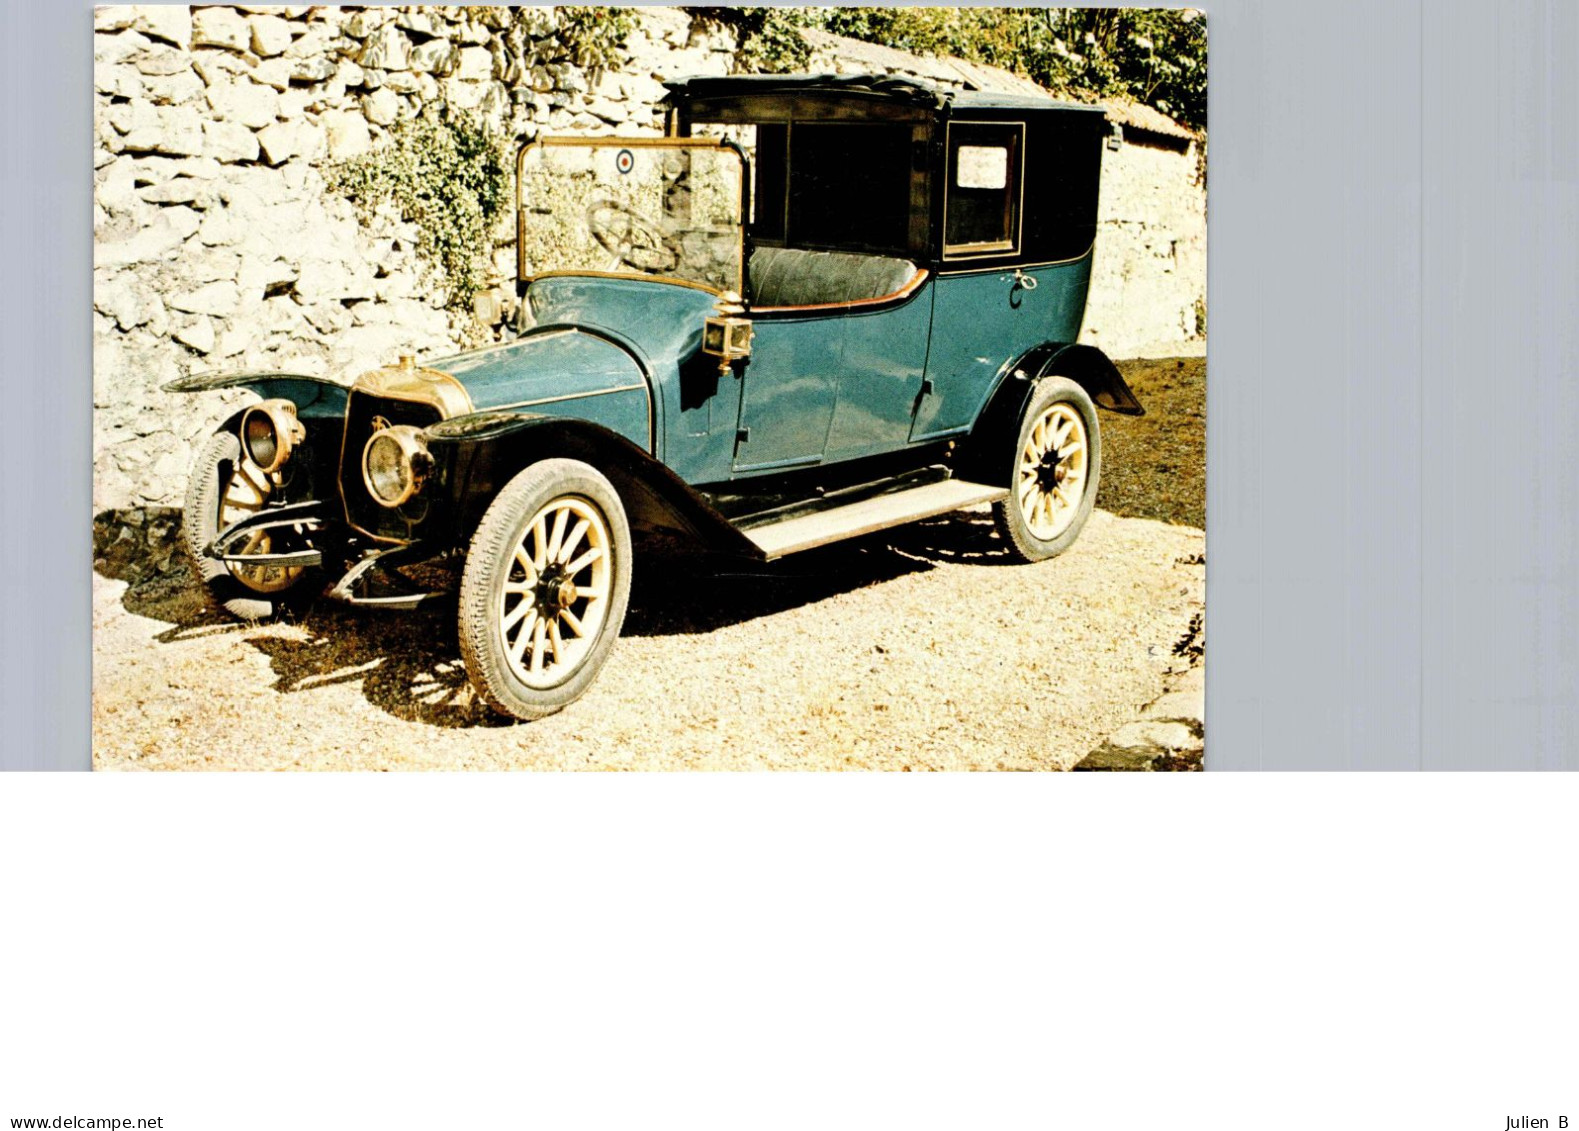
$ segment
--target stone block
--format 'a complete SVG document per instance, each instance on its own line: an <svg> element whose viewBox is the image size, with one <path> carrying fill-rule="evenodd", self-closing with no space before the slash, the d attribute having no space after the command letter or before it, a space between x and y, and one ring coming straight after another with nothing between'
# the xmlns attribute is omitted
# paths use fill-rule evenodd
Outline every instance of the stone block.
<svg viewBox="0 0 1579 1131"><path fill-rule="evenodd" d="M153 76L173 75L189 68L191 64L189 57L184 51L165 46L154 46L140 53L132 61L141 74Z"/></svg>
<svg viewBox="0 0 1579 1131"><path fill-rule="evenodd" d="M200 242L209 246L227 246L239 242L243 233L232 217L229 209L222 207L211 207L205 214L197 233Z"/></svg>
<svg viewBox="0 0 1579 1131"><path fill-rule="evenodd" d="M215 116L220 120L239 124L254 130L263 128L276 120L279 109L279 95L273 88L243 78L212 83L208 88L206 98Z"/></svg>
<svg viewBox="0 0 1579 1131"><path fill-rule="evenodd" d="M137 99L126 103L111 105L105 112L105 118L119 133L126 134L145 129L157 129L160 124L158 108L152 102L142 99Z"/></svg>
<svg viewBox="0 0 1579 1131"><path fill-rule="evenodd" d="M366 36L366 40L355 61L365 68L375 68L387 71L404 71L409 64L411 53L410 41L392 24L384 24Z"/></svg>
<svg viewBox="0 0 1579 1131"><path fill-rule="evenodd" d="M259 131L257 138L263 160L270 165L276 166L284 163L298 152L300 126L294 123L276 122Z"/></svg>
<svg viewBox="0 0 1579 1131"><path fill-rule="evenodd" d="M123 5L102 5L94 8L94 32L113 32L132 27L138 10L135 6Z"/></svg>
<svg viewBox="0 0 1579 1131"><path fill-rule="evenodd" d="M459 60L456 73L458 78L469 81L485 81L493 77L493 59L486 47L476 46L468 46L459 51Z"/></svg>
<svg viewBox="0 0 1579 1131"><path fill-rule="evenodd" d="M293 38L291 23L275 15L254 15L248 21L250 29L250 46L254 54L264 58L280 55L290 46Z"/></svg>
<svg viewBox="0 0 1579 1131"><path fill-rule="evenodd" d="M111 65L126 62L143 52L151 45L148 38L134 31L125 31L118 33L99 33L94 35L94 63Z"/></svg>
<svg viewBox="0 0 1579 1131"><path fill-rule="evenodd" d="M195 234L201 223L200 215L195 209L181 205L170 205L162 207L161 211L175 230L182 242Z"/></svg>
<svg viewBox="0 0 1579 1131"><path fill-rule="evenodd" d="M251 28L248 21L231 8L219 7L202 7L192 14L191 45L217 47L240 52L249 50L251 44Z"/></svg>
<svg viewBox="0 0 1579 1131"><path fill-rule="evenodd" d="M401 103L400 97L387 86L374 91L362 101L363 110L367 120L375 124L387 126L393 124L398 119Z"/></svg>
<svg viewBox="0 0 1579 1131"><path fill-rule="evenodd" d="M260 151L256 135L246 125L234 122L211 122L204 122L205 154L220 161L231 162L256 160Z"/></svg>
<svg viewBox="0 0 1579 1131"><path fill-rule="evenodd" d="M94 64L94 78L95 90L99 93L126 98L140 97L142 91L142 77L132 65Z"/></svg>
<svg viewBox="0 0 1579 1131"><path fill-rule="evenodd" d="M139 194L140 199L151 204L190 204L199 209L207 208L212 196L212 188L203 181L188 177L179 178L143 189Z"/></svg>
<svg viewBox="0 0 1579 1131"><path fill-rule="evenodd" d="M443 85L443 98L446 104L458 110L475 110L482 102L487 90L485 85L481 83L464 81L454 78L446 79Z"/></svg>
<svg viewBox="0 0 1579 1131"><path fill-rule="evenodd" d="M207 283L217 281L234 281L241 258L235 251L223 248L203 247L195 251L190 245L183 249L182 272L190 283Z"/></svg>
<svg viewBox="0 0 1579 1131"><path fill-rule="evenodd" d="M204 150L202 119L196 110L190 107L159 107L159 125L149 128L137 128L125 136L125 148L137 152L148 152L179 156L200 156Z"/></svg>
<svg viewBox="0 0 1579 1131"><path fill-rule="evenodd" d="M324 55L316 55L294 60L291 72L291 77L293 81L313 83L329 81L335 74L338 66L334 60Z"/></svg>
<svg viewBox="0 0 1579 1131"><path fill-rule="evenodd" d="M178 105L191 102L199 98L204 92L204 82L189 68L188 68L173 75L144 77L143 92L155 103Z"/></svg>
<svg viewBox="0 0 1579 1131"><path fill-rule="evenodd" d="M196 290L177 294L166 301L170 308L186 312L227 316L235 312L238 304L238 292L234 282L218 281L206 285Z"/></svg>
<svg viewBox="0 0 1579 1131"><path fill-rule="evenodd" d="M261 62L251 73L254 80L258 83L269 86L280 92L285 92L290 87L291 61L284 58L273 58Z"/></svg>
<svg viewBox="0 0 1579 1131"><path fill-rule="evenodd" d="M199 316L193 323L176 331L173 337L198 352L205 354L211 352L215 344L215 335L212 323L207 316Z"/></svg>
<svg viewBox="0 0 1579 1131"><path fill-rule="evenodd" d="M129 330L148 321L147 303L132 274L123 273L111 279L95 279L93 294L94 309L113 319L122 330Z"/></svg>
<svg viewBox="0 0 1579 1131"><path fill-rule="evenodd" d="M432 11L418 8L397 9L396 26L424 37L440 36L446 30L436 18Z"/></svg>
<svg viewBox="0 0 1579 1131"><path fill-rule="evenodd" d="M279 99L279 115L281 119L295 119L301 117L312 98L307 91L297 88L292 88L280 94Z"/></svg>
<svg viewBox="0 0 1579 1131"><path fill-rule="evenodd" d="M341 111L325 114L322 120L326 132L328 154L331 159L339 160L359 156L371 149L371 138L366 117L358 113Z"/></svg>
<svg viewBox="0 0 1579 1131"><path fill-rule="evenodd" d="M191 8L187 5L139 5L133 9L135 17L131 26L136 30L152 38L161 40L184 49L190 47L192 32Z"/></svg>
<svg viewBox="0 0 1579 1131"><path fill-rule="evenodd" d="M344 33L359 39L364 39L391 20L393 13L393 9L375 7L357 10L343 26Z"/></svg>
<svg viewBox="0 0 1579 1131"><path fill-rule="evenodd" d="M456 69L461 55L447 39L429 39L424 43L417 44L411 51L411 70L432 74L447 74Z"/></svg>
<svg viewBox="0 0 1579 1131"><path fill-rule="evenodd" d="M1195 745L1198 741L1190 727L1183 723L1174 721L1140 719L1125 725L1108 738L1107 745L1120 748L1143 749L1154 747L1163 750L1182 750Z"/></svg>
<svg viewBox="0 0 1579 1131"><path fill-rule="evenodd" d="M415 94L420 92L421 86L418 76L406 71L392 71L385 74L384 88L397 94Z"/></svg>

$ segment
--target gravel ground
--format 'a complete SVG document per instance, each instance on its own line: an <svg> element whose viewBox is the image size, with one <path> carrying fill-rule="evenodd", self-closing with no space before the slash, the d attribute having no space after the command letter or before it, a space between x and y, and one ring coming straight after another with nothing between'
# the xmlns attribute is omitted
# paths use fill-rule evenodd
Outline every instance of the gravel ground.
<svg viewBox="0 0 1579 1131"><path fill-rule="evenodd" d="M559 715L528 725L503 724L473 701L465 680L451 617L442 610L405 614L352 611L322 601L294 622L242 625L206 611L186 570L137 586L95 575L94 763L100 769L1053 769L1074 763L1160 692L1167 674L1185 665L1173 652L1205 598L1201 531L1096 511L1076 548L1037 567L1008 564L983 508L806 554L752 577L705 577L641 568L626 633L590 694Z"/></svg>

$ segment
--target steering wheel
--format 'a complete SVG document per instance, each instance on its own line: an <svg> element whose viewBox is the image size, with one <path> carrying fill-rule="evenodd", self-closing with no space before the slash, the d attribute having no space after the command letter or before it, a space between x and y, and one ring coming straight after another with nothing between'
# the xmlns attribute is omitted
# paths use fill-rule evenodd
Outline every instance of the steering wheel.
<svg viewBox="0 0 1579 1131"><path fill-rule="evenodd" d="M678 266L680 253L656 226L622 202L605 198L592 202L586 213L587 229L594 239L618 261L644 272L667 272Z"/></svg>

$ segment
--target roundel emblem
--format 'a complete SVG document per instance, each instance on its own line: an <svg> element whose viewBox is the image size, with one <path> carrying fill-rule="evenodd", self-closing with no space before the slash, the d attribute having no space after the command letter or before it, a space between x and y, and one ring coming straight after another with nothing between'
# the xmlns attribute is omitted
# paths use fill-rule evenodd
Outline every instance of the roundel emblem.
<svg viewBox="0 0 1579 1131"><path fill-rule="evenodd" d="M618 152L615 161L616 169L622 175L630 173L634 166L634 156L631 150L627 149L623 149Z"/></svg>

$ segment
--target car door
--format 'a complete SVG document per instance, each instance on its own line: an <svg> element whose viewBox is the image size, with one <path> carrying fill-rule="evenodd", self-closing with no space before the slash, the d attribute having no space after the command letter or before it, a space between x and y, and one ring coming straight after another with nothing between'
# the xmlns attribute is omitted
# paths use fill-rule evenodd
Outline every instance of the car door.
<svg viewBox="0 0 1579 1131"><path fill-rule="evenodd" d="M913 418L922 399L932 317L932 289L927 284L902 303L868 311L856 306L844 316L843 347L835 408L824 455L828 461L856 458L895 450L908 445Z"/></svg>
<svg viewBox="0 0 1579 1131"><path fill-rule="evenodd" d="M738 473L761 472L815 464L823 460L837 399L842 368L845 324L841 317L816 316L768 317L754 318L751 355L743 365L740 422L735 449L734 470Z"/></svg>

